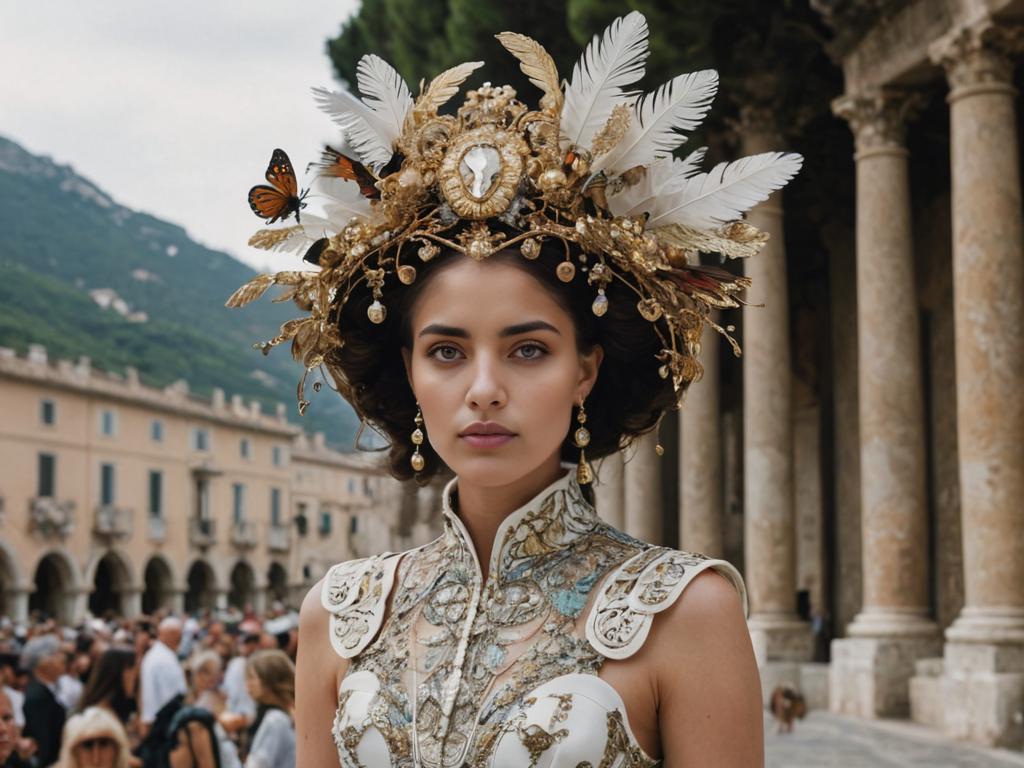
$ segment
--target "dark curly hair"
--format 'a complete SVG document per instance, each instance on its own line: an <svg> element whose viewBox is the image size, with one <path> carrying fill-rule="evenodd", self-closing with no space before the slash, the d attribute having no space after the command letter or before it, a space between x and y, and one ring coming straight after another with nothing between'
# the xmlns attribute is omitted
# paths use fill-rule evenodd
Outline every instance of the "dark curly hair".
<svg viewBox="0 0 1024 768"><path fill-rule="evenodd" d="M659 376L660 362L655 358L662 345L650 322L637 312L637 294L616 278L607 286L608 310L601 318L594 315L591 306L597 292L581 268L567 284L557 277L555 267L566 258L562 243L545 241L538 258L529 261L516 249L502 250L488 257L526 270L568 311L574 322L578 348L585 352L600 344L604 353L595 384L586 401L587 427L592 436L586 452L590 460L612 454L635 437L653 429L664 411L676 405L672 381ZM366 316L372 297L364 283L354 290L342 307L338 325L343 344L332 352L327 363L343 372L351 389L352 404L359 414L390 439L389 460L391 473L400 480L415 478L424 485L445 466L427 439L420 447L426 467L416 474L410 465L416 401L408 381L401 350L412 346L411 311L420 293L428 288L434 276L463 256L455 251L444 251L427 262L404 260L416 265L417 277L410 286L393 279L384 286L382 302L388 310L383 323L374 325ZM570 429L561 446L562 461L576 462L579 452ZM660 320L662 333L669 334L664 321Z"/></svg>

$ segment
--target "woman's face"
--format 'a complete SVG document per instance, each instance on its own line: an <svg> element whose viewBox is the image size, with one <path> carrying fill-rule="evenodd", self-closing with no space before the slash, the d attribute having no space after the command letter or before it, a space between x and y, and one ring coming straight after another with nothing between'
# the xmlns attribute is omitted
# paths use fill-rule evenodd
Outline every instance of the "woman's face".
<svg viewBox="0 0 1024 768"><path fill-rule="evenodd" d="M254 701L260 701L262 694L262 687L258 676L251 670L247 668L245 679L246 688L249 695Z"/></svg>
<svg viewBox="0 0 1024 768"><path fill-rule="evenodd" d="M432 447L461 480L484 487L507 486L535 472L557 471L561 445L570 428L574 404L578 405L593 388L601 355L600 348L580 354L572 318L544 286L524 270L498 260L476 261L461 257L432 277L428 288L418 296L411 313L412 348L404 353L413 390L422 410L426 435Z"/></svg>
<svg viewBox="0 0 1024 768"><path fill-rule="evenodd" d="M220 669L216 664L208 663L200 667L194 671L194 685L197 691L208 691L215 690L218 686L220 682Z"/></svg>
<svg viewBox="0 0 1024 768"><path fill-rule="evenodd" d="M79 768L114 768L117 755L117 743L108 736L89 737L75 745L74 751Z"/></svg>

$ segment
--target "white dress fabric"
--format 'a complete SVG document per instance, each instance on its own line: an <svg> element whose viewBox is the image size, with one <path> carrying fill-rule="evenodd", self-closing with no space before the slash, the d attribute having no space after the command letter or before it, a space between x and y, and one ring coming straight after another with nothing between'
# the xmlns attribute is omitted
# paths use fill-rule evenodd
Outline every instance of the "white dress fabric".
<svg viewBox="0 0 1024 768"><path fill-rule="evenodd" d="M333 730L342 768L389 766L396 768L514 767L573 768L581 765L634 768L658 765L635 741L620 694L597 675L604 658L626 659L643 646L655 614L671 605L699 572L714 567L734 584L748 613L746 590L741 574L727 561L646 544L603 523L584 498L571 470L509 516L498 529L485 581L466 527L455 512L457 479L447 484L443 497L444 532L424 547L338 564L326 576L320 600L330 613L331 646L350 663L339 690L339 703ZM391 611L384 615L392 591Z"/></svg>

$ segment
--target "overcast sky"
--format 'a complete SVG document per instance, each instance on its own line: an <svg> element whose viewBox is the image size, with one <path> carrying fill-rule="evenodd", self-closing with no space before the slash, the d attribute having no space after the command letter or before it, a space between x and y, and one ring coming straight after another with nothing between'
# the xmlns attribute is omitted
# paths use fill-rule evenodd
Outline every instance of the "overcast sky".
<svg viewBox="0 0 1024 768"><path fill-rule="evenodd" d="M273 148L284 148L300 174L325 141L337 142L338 133L329 117L314 106L310 86L337 87L324 45L358 5L358 0L233 0L180 0L157 3L134 0L13 0L0 5L0 133L35 153L69 164L124 205L182 225L193 239L259 267L272 264L277 269L294 257L248 248L247 239L262 223L247 207L247 190L261 181Z"/></svg>

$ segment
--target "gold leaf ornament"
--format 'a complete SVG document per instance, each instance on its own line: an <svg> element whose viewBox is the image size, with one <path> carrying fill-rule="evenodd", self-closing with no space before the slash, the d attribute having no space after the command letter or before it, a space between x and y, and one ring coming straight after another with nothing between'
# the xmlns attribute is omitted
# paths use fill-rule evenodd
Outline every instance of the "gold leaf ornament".
<svg viewBox="0 0 1024 768"><path fill-rule="evenodd" d="M545 94L540 103L541 108L558 114L562 108L563 96L556 64L544 47L535 40L523 34L511 32L502 32L495 36L503 46L519 60L522 72Z"/></svg>
<svg viewBox="0 0 1024 768"><path fill-rule="evenodd" d="M225 303L225 307L234 308L241 307L261 297L271 285L275 283L274 276L266 274L261 274L236 290Z"/></svg>

